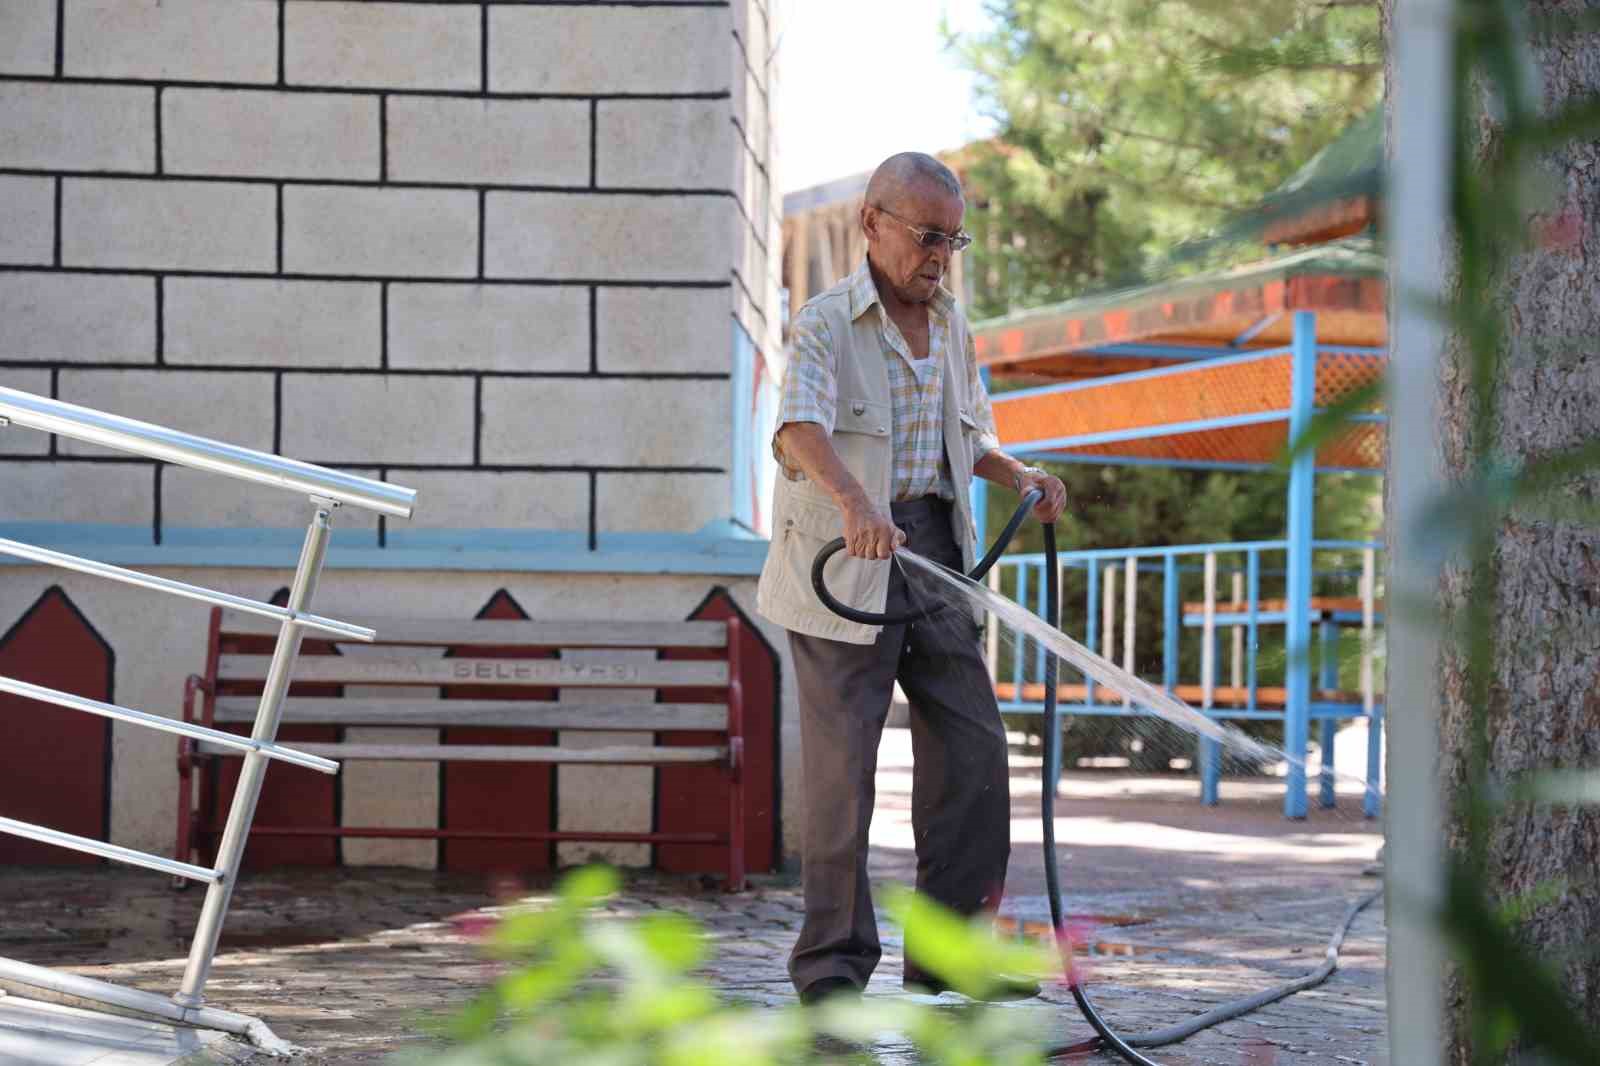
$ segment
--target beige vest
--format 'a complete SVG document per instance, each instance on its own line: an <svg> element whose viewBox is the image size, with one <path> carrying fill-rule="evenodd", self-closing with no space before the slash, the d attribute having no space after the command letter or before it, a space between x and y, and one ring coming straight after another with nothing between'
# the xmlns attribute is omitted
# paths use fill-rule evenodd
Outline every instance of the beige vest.
<svg viewBox="0 0 1600 1066"><path fill-rule="evenodd" d="M869 307L852 319L848 279L812 300L806 307L824 316L837 361L837 409L831 442L840 459L881 512L889 514L892 470L891 399L878 306ZM787 629L807 635L860 644L873 644L881 628L848 621L822 605L811 585L812 562L824 544L843 535L843 515L828 492L807 479L791 481L780 473L774 490L772 539L758 585L757 608L764 617ZM973 567L975 534L970 499L970 476L976 457L973 450L979 431L968 400L968 372L963 363L967 349L967 325L960 311L952 307L943 370L943 435L956 495L952 518L954 536L962 551L963 570ZM858 610L880 613L885 609L891 561L855 559L842 551L832 556L825 570L826 585L837 600Z"/></svg>

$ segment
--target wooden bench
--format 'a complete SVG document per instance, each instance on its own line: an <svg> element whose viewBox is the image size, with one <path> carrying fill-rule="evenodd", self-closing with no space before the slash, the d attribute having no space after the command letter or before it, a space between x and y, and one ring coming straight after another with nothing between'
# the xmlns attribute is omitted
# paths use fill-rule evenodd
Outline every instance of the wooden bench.
<svg viewBox="0 0 1600 1066"><path fill-rule="evenodd" d="M437 763L711 767L728 783L725 827L720 831L616 831L527 826L480 828L440 825L429 827L351 826L278 818L266 796L251 831L251 847L268 838L396 838L509 842L591 842L726 846L725 888L741 891L746 881L745 697L741 673L741 620L735 615L724 620L647 623L596 621L555 622L484 619L457 622L359 618L380 635L373 645L305 639L283 710L279 736L297 749L338 760L428 761ZM268 666L276 623L217 609L212 611L205 673L186 680L183 720L249 733ZM183 738L179 746L178 857L213 861L226 817L226 796L237 773L236 751ZM584 747L524 742L530 729L555 739L552 731L649 732L655 743L623 742ZM411 727L431 733L416 743L362 743L343 740L343 727ZM410 686L392 697L343 695L345 685ZM306 788L319 787L308 771L274 766L267 779L301 773ZM440 695L416 696L414 686L426 686Z"/></svg>

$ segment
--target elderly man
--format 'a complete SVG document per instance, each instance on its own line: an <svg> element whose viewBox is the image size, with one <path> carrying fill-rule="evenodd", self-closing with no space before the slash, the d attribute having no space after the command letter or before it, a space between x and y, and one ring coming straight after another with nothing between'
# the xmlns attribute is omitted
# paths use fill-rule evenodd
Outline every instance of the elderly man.
<svg viewBox="0 0 1600 1066"><path fill-rule="evenodd" d="M825 542L843 535L848 551L828 565L829 589L838 599L862 611L900 613L913 606L903 575L889 558L901 545L955 569L973 566L975 536L968 486L974 474L1016 491L1044 490L1037 517L1052 522L1064 508L1065 490L1060 480L1001 453L967 324L942 282L953 255L971 242L961 230L965 204L958 179L928 154L903 153L886 160L871 177L859 218L869 251L855 273L805 304L795 316L774 452L784 471L775 491L773 539L759 585L758 609L788 630L800 698L806 820L802 854L806 918L790 960L790 975L804 1003L863 988L881 956L868 880L867 855L877 750L896 679L911 699L914 764L913 815L919 890L966 915L998 904L1010 851L1006 739L971 615L955 609L910 625L867 626L838 617L819 602L809 580L812 561ZM908 961L902 978L908 987L941 990L940 982Z"/></svg>

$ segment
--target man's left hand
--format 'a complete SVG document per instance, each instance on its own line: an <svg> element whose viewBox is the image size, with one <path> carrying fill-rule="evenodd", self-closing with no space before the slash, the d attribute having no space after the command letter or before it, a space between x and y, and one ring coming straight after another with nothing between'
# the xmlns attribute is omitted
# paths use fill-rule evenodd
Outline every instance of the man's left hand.
<svg viewBox="0 0 1600 1066"><path fill-rule="evenodd" d="M1018 474L1018 495L1024 495L1032 489L1038 489L1044 493L1043 498L1034 506L1033 513L1042 523L1054 523L1066 506L1066 491L1063 482L1058 478L1041 469L1033 467L1024 467Z"/></svg>

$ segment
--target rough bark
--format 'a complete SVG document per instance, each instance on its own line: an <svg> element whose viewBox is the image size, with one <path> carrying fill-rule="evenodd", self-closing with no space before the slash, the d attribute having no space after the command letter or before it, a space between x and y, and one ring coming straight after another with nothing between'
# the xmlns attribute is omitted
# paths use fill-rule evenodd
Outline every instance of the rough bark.
<svg viewBox="0 0 1600 1066"><path fill-rule="evenodd" d="M1447 569L1442 592L1446 616L1458 616L1471 595L1496 595L1496 652L1489 706L1490 778L1496 788L1546 768L1600 768L1600 529L1520 517L1501 526L1496 541L1497 588L1475 591L1462 568ZM1504 317L1507 341L1500 365L1496 450L1513 465L1600 438L1600 143L1571 144L1547 155L1540 166L1556 193L1543 211L1524 220L1534 243L1510 258L1486 297ZM1565 882L1563 890L1528 912L1518 925L1523 939L1562 972L1565 989L1593 1026L1600 1024L1600 810L1519 806L1506 809L1495 821L1488 848L1488 878L1495 897L1504 902ZM1441 665L1441 773L1451 820L1445 831L1450 848L1461 848L1466 833L1459 802L1468 764L1470 710L1465 657L1447 650ZM1600 90L1600 41L1593 36L1534 43L1545 111ZM1441 385L1441 433L1446 476L1464 477L1470 462L1471 389L1464 343L1457 336L1446 353ZM1471 1061L1467 999L1458 976L1447 978L1447 1063L1463 1066ZM1533 1L1527 7L1533 17L1592 10L1600 0ZM1487 117L1476 129L1480 161L1497 139ZM1595 499L1599 474L1568 491ZM1387 30L1394 0L1383 0L1383 23Z"/></svg>

